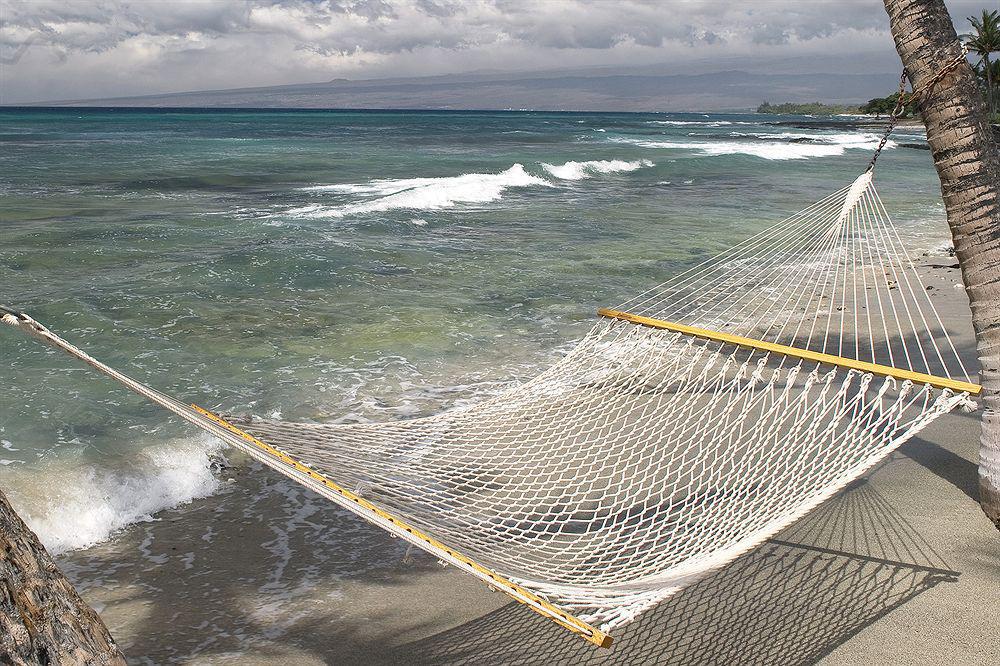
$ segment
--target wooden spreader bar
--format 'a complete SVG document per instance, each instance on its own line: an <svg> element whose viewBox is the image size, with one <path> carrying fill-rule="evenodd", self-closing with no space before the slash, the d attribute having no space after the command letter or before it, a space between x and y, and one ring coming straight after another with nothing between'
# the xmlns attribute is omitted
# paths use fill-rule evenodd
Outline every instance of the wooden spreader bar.
<svg viewBox="0 0 1000 666"><path fill-rule="evenodd" d="M604 317L618 319L649 327L677 332L695 337L727 343L801 359L858 370L858 371L910 381L916 384L925 384L935 387L977 395L981 392L981 386L976 384L853 359L744 337L666 321L606 308L600 308L597 313Z"/></svg>

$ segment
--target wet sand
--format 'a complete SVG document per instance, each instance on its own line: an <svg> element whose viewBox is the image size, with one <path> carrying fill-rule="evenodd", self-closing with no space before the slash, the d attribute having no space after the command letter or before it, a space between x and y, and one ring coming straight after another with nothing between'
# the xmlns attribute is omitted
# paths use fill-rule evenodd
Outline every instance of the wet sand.
<svg viewBox="0 0 1000 666"><path fill-rule="evenodd" d="M863 479L773 540L670 599L615 634L616 644L610 651L600 651L472 579L368 525L270 471L236 461L222 476L232 479L221 493L157 515L155 521L131 526L110 542L59 557L61 566L102 616L132 663L221 664L324 663L585 664L658 663L823 664L964 664L1000 662L997 600L1000 596L1000 535L983 516L975 499L979 414L954 413L939 420ZM936 306L967 360L975 357L968 306L953 257L921 257L922 272Z"/></svg>

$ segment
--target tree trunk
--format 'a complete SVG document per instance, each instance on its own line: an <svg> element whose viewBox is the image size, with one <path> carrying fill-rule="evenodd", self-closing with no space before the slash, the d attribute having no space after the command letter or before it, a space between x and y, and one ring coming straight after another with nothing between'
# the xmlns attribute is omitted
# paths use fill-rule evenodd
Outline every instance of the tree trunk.
<svg viewBox="0 0 1000 666"><path fill-rule="evenodd" d="M986 71L986 77L988 101L988 105L990 113L990 120L992 120L992 116L996 111L996 98L992 78L992 65L989 58L989 54L988 53L984 55L984 60Z"/></svg>
<svg viewBox="0 0 1000 666"><path fill-rule="evenodd" d="M0 664L125 665L125 659L97 613L81 599L33 533L14 512L0 491Z"/></svg>
<svg viewBox="0 0 1000 666"><path fill-rule="evenodd" d="M927 136L939 177L949 225L971 305L981 371L983 412L979 472L981 505L987 516L1000 528L1000 201L1000 156L990 128L985 101L980 93L974 71L966 62L946 75L918 100L917 106L927 129ZM950 16L942 0L884 0L897 50L914 89L925 85L946 65L961 54L961 46Z"/></svg>

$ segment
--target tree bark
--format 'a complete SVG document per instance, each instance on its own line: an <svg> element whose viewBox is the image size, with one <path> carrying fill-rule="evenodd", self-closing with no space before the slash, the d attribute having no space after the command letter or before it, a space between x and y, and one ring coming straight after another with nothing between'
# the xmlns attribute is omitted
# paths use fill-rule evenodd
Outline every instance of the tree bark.
<svg viewBox="0 0 1000 666"><path fill-rule="evenodd" d="M992 115L996 113L995 102L995 96L993 88L992 73L992 68L988 52L983 58L985 69L988 99L988 107L990 114L990 120L992 120Z"/></svg>
<svg viewBox="0 0 1000 666"><path fill-rule="evenodd" d="M14 512L4 495L0 491L0 664L109 665L125 665L125 660L98 614L83 601L33 533Z"/></svg>
<svg viewBox="0 0 1000 666"><path fill-rule="evenodd" d="M927 130L927 137L940 180L948 220L971 306L981 372L983 410L979 472L981 505L987 516L1000 528L1000 201L1000 156L990 128L985 101L979 91L975 73L968 63L964 62L946 75L918 100L917 106ZM929 83L943 67L961 54L961 46L951 18L942 0L884 0L897 50L912 85L917 89Z"/></svg>

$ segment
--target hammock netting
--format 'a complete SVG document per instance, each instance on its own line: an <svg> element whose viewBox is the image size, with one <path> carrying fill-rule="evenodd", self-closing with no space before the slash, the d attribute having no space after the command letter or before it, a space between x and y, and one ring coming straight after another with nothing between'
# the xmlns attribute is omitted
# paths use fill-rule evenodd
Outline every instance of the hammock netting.
<svg viewBox="0 0 1000 666"><path fill-rule="evenodd" d="M608 644L604 634L775 534L872 467L936 417L964 403L970 407L974 386L871 180L870 171L850 185L733 248L609 310L570 353L533 380L487 401L426 418L378 424L295 423L241 416L216 417L172 399L106 367L24 315L9 313L4 319L43 338L352 511L478 577L594 642Z"/></svg>

